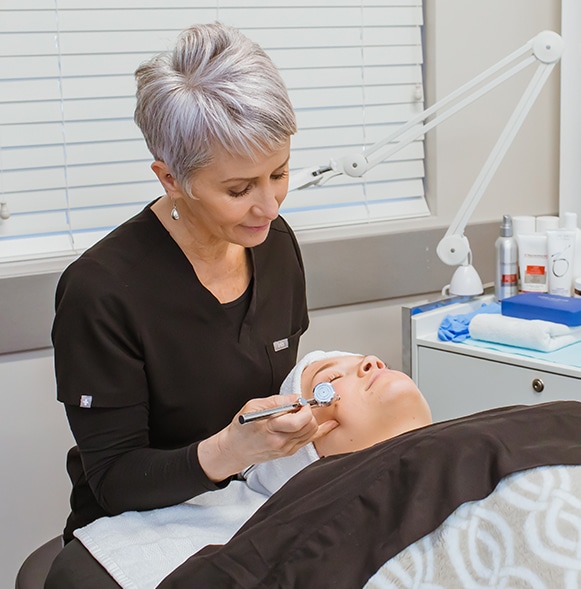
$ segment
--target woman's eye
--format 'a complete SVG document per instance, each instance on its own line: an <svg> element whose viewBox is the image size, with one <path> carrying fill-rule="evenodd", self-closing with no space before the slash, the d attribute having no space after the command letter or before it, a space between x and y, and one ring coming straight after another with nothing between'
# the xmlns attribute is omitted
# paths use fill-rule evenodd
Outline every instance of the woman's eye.
<svg viewBox="0 0 581 589"><path fill-rule="evenodd" d="M236 191L232 190L229 191L229 195L235 198L242 197L249 193L251 187L249 184L247 187L240 191Z"/></svg>
<svg viewBox="0 0 581 589"><path fill-rule="evenodd" d="M274 174L271 176L273 180L280 180L284 179L289 176L287 175L289 174L288 170L286 170L281 173L277 174Z"/></svg>

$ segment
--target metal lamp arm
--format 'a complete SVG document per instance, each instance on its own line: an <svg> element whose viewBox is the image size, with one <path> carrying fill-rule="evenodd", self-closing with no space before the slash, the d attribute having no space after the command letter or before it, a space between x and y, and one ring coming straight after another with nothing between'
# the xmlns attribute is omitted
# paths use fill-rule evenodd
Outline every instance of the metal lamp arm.
<svg viewBox="0 0 581 589"><path fill-rule="evenodd" d="M422 112L415 116L389 136L364 149L361 154L351 156L355 161L362 156L366 159L367 165L364 172L360 165L357 170L345 165L344 173L354 176L360 176L380 163L386 160L421 136L499 85L535 61L533 56L522 62L515 65L509 70L471 94L466 94L517 59L530 52L534 43L533 39L511 54ZM401 140L384 151L382 149L418 125L422 125ZM465 95L465 98L434 117L430 122L424 123L428 118ZM344 160L348 163L349 155Z"/></svg>
<svg viewBox="0 0 581 589"><path fill-rule="evenodd" d="M493 176L556 63L562 55L563 45L561 37L552 31L543 31L520 48L444 98L411 119L387 137L358 153L347 155L326 165L302 170L291 176L288 191L324 183L334 176L345 174L354 177L361 177L368 171L393 155L439 124L536 61L540 62L534 75L471 189L437 248L437 253L443 262L450 265L467 263L470 256L470 247L467 239L462 233L478 202ZM426 119L457 100L455 104L426 123ZM522 61L505 70L510 64L524 57Z"/></svg>
<svg viewBox="0 0 581 589"><path fill-rule="evenodd" d="M438 255L443 262L450 265L464 264L469 252L468 240L462 239L466 225L496 171L501 163L552 70L555 64L540 64L532 79L484 165L437 248ZM458 245L460 240L464 245Z"/></svg>

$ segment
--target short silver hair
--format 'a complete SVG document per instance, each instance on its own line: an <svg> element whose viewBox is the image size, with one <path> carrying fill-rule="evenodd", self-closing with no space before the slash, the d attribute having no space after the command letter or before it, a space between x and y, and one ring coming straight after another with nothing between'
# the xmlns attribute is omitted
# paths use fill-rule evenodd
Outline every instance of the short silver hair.
<svg viewBox="0 0 581 589"><path fill-rule="evenodd" d="M296 118L284 81L273 62L260 46L232 27L217 22L192 26L181 33L173 50L159 54L140 66L135 73L137 84L137 102L134 119L144 135L148 147L154 158L165 163L174 177L191 197L190 181L194 172L211 163L214 149L221 148L231 154L253 157L258 154L271 152L283 145L296 131Z"/></svg>

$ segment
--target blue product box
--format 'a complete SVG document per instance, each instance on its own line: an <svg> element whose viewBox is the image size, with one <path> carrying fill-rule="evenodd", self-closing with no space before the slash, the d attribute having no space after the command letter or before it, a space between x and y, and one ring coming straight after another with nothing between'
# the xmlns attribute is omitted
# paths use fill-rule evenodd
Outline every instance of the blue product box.
<svg viewBox="0 0 581 589"><path fill-rule="evenodd" d="M527 319L537 319L559 323L569 326L581 326L581 298L577 298L555 295L544 293L522 293L508 298L501 301L501 312L503 315Z"/></svg>

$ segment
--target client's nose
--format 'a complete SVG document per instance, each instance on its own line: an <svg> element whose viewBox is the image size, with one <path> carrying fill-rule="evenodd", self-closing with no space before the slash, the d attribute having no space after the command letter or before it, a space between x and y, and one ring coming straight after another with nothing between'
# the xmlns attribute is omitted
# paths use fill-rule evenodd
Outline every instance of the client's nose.
<svg viewBox="0 0 581 589"><path fill-rule="evenodd" d="M369 356L364 356L360 364L360 371L363 373L367 373L375 369L382 369L386 367L385 363L376 356L371 355Z"/></svg>

